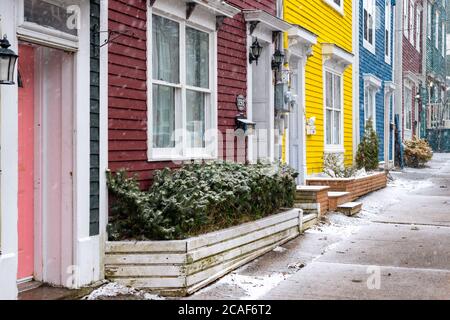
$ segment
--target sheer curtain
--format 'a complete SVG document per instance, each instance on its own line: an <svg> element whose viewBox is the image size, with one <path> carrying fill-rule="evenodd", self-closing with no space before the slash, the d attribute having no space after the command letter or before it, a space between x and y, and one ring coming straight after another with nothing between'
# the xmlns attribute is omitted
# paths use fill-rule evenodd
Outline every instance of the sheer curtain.
<svg viewBox="0 0 450 320"><path fill-rule="evenodd" d="M186 95L186 123L188 139L187 140L188 146L192 148L205 148L205 141L204 137L206 124L205 119L206 110L205 110L207 95L206 91L196 91L195 88L209 89L209 34L192 28L186 27L186 79L188 87L193 87L192 90L187 90Z"/></svg>
<svg viewBox="0 0 450 320"><path fill-rule="evenodd" d="M154 15L152 18L152 68L153 80L161 81L175 85L180 83L179 74L179 24L168 19ZM175 147L175 143L173 134L175 129L175 112L176 88L169 85L153 84L152 88L153 90L153 147L158 148L171 148Z"/></svg>

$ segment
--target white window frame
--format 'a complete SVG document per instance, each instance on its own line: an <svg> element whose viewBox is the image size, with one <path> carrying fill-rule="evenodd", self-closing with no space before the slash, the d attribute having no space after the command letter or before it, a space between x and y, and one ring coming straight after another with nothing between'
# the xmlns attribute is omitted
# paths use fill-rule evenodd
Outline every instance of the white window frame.
<svg viewBox="0 0 450 320"><path fill-rule="evenodd" d="M324 67L323 76L323 95L324 129L324 151L327 153L345 153L344 144L344 82L344 77L343 73L329 67ZM334 76L338 76L340 79L340 90L341 88L340 97L341 108L340 111L340 125L339 140L339 144L327 144L327 116L326 93L327 89L326 76L327 72L332 74L334 80ZM331 141L335 140L334 139L334 130L330 127L331 133ZM337 109L332 108L333 112L332 113L334 118L334 113ZM332 94L333 98L334 100L334 94ZM333 120L331 123L333 124Z"/></svg>
<svg viewBox="0 0 450 320"><path fill-rule="evenodd" d="M422 24L421 15L421 11L418 6L416 10L416 48L418 52L421 52L421 34Z"/></svg>
<svg viewBox="0 0 450 320"><path fill-rule="evenodd" d="M413 126L412 121L413 123L412 115L413 117L412 109L412 105L413 103L412 98L412 94L413 92L411 87L405 86L404 89L405 95L405 99L404 103L405 107L405 131L411 131ZM408 118L409 120L409 127L407 126L408 122Z"/></svg>
<svg viewBox="0 0 450 320"><path fill-rule="evenodd" d="M323 0L324 2L336 11L342 15L344 15L344 1L346 0L340 0L341 2L341 4L340 5L336 4L333 0Z"/></svg>
<svg viewBox="0 0 450 320"><path fill-rule="evenodd" d="M369 110L365 107L368 106L368 102L367 98L370 97L372 101L372 116L373 114L372 121L372 125L374 130L376 131L376 98L377 90L374 88L370 86L366 86L364 89L364 126L366 126L368 121L370 117L367 116L367 111Z"/></svg>
<svg viewBox="0 0 450 320"><path fill-rule="evenodd" d="M436 10L435 15L435 46L438 50L439 48L439 28L440 30L439 24L440 18L440 14L438 10Z"/></svg>
<svg viewBox="0 0 450 320"><path fill-rule="evenodd" d="M375 0L368 0L363 2L363 44L364 48L365 48L372 53L375 54L376 42L376 5ZM370 14L372 15L373 23L372 27L373 43L371 43L367 40L365 39L365 35L366 27L367 27L364 22L364 12L365 10Z"/></svg>
<svg viewBox="0 0 450 320"><path fill-rule="evenodd" d="M415 31L414 33L415 21L415 13L414 6L415 8L415 3L413 0L409 0L409 24L408 29L409 39L410 43L414 46L415 42L414 39Z"/></svg>
<svg viewBox="0 0 450 320"><path fill-rule="evenodd" d="M385 46L384 51L385 57L385 61L387 64L391 64L392 40L392 28L391 24L392 20L392 11L391 0L385 0ZM388 39L386 39L386 34L388 34ZM387 53L386 51L387 48Z"/></svg>
<svg viewBox="0 0 450 320"><path fill-rule="evenodd" d="M403 0L403 27L404 35L407 39L409 36L409 14L409 1L407 0Z"/></svg>
<svg viewBox="0 0 450 320"><path fill-rule="evenodd" d="M194 23L170 13L148 6L147 15L147 109L147 156L149 162L160 161L178 161L202 159L207 160L217 159L218 155L218 136L217 132L218 128L217 119L218 115L217 106L217 31L205 25L200 25L198 20ZM153 80L152 55L152 31L153 15L157 15L178 23L180 32L180 43L179 47L180 53L180 79L179 84L170 84L163 81ZM175 148L153 148L153 84L165 85L176 88L181 91L176 99L175 114ZM186 45L186 26L209 34L209 88L199 88L186 85L186 59L185 55ZM205 148L192 148L188 147L187 139L186 106L186 90L207 93L205 116Z"/></svg>
<svg viewBox="0 0 450 320"><path fill-rule="evenodd" d="M441 48L441 52L443 57L445 57L446 38L446 28L445 23L442 23L441 29L442 27L441 36L442 34Z"/></svg>
<svg viewBox="0 0 450 320"><path fill-rule="evenodd" d="M430 40L431 39L432 27L432 6L430 2L428 0L427 2L427 36Z"/></svg>

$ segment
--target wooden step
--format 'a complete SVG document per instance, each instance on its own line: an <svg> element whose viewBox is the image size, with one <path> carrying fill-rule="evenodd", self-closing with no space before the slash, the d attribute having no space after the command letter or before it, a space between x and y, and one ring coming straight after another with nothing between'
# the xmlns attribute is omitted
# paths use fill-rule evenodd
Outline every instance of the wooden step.
<svg viewBox="0 0 450 320"><path fill-rule="evenodd" d="M352 216L360 212L362 208L362 203L360 202L347 202L337 207L337 211L343 213L348 216Z"/></svg>
<svg viewBox="0 0 450 320"><path fill-rule="evenodd" d="M328 191L329 206L329 210L331 211L335 211L339 205L343 204L349 201L350 193L351 192L338 192L330 191L329 193Z"/></svg>

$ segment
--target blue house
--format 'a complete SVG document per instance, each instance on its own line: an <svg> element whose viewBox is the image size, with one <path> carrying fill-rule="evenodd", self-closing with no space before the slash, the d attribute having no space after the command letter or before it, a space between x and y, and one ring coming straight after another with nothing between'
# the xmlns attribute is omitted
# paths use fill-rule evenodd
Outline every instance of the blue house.
<svg viewBox="0 0 450 320"><path fill-rule="evenodd" d="M384 161L384 155L387 151L389 155L389 160L392 160L392 132L389 124L392 120L392 110L393 92L395 88L393 81L393 40L394 28L393 21L395 0L364 0L366 1L359 1L359 134L361 139L364 134L364 128L370 118L379 138L379 160ZM385 136L385 132L390 132L389 136Z"/></svg>

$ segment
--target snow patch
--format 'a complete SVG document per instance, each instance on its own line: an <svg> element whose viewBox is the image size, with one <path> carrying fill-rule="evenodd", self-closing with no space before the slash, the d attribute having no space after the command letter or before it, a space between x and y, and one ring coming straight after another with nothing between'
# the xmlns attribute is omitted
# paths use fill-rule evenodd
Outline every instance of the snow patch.
<svg viewBox="0 0 450 320"><path fill-rule="evenodd" d="M388 183L389 188L390 187L396 187L408 190L409 191L418 190L431 187L433 186L433 182L429 180L409 180L398 177Z"/></svg>
<svg viewBox="0 0 450 320"><path fill-rule="evenodd" d="M287 249L280 246L277 247L272 250L275 252L282 253L286 251Z"/></svg>
<svg viewBox="0 0 450 320"><path fill-rule="evenodd" d="M122 295L130 295L138 297L144 300L163 300L163 298L134 288L126 287L122 285L113 282L102 286L92 292L87 296L82 299L87 300L97 300L102 297L116 297Z"/></svg>
<svg viewBox="0 0 450 320"><path fill-rule="evenodd" d="M218 281L217 285L221 285L236 286L240 288L245 291L246 295L247 296L241 297L241 300L255 300L261 297L277 286L281 282L287 279L289 276L288 274L276 273L264 276L250 276L233 273L226 276Z"/></svg>

